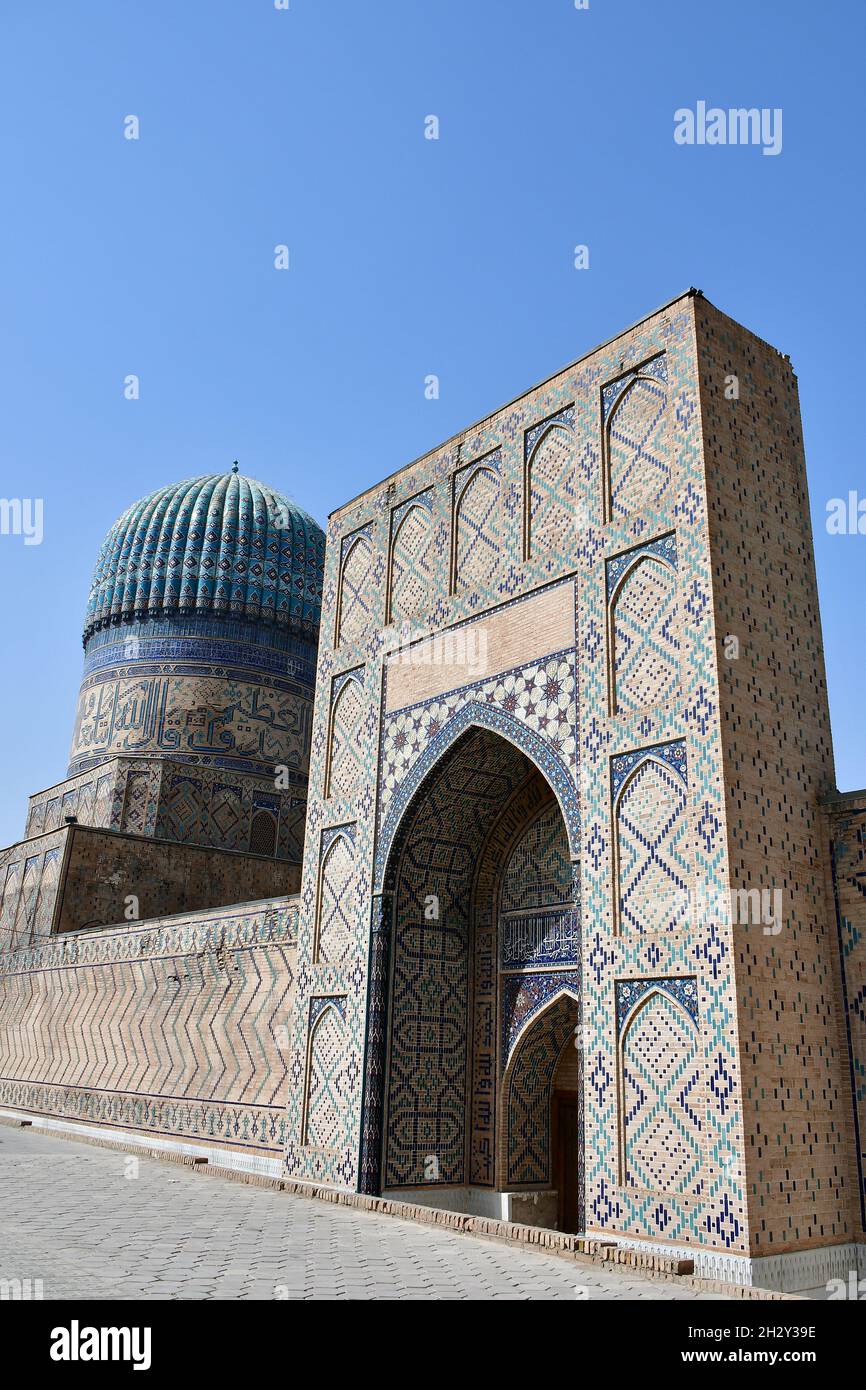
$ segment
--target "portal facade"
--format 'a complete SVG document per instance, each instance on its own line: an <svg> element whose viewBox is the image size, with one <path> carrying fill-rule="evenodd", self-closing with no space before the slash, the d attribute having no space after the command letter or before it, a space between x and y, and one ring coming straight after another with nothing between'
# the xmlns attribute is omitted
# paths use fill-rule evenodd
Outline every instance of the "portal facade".
<svg viewBox="0 0 866 1390"><path fill-rule="evenodd" d="M835 785L796 380L788 360L691 291L336 511L324 538L294 504L249 479L201 478L152 494L110 531L92 588L81 702L68 780L32 799L26 838L5 853L0 946L0 1105L207 1146L248 1167L695 1256L698 1273L786 1288L810 1287L862 1265L864 1245L863 1124L866 1053L866 800ZM118 1055L125 1021L135 1019L161 1060L155 1068ZM104 886L145 884L145 919L128 923Z"/></svg>
<svg viewBox="0 0 866 1390"><path fill-rule="evenodd" d="M690 293L337 511L330 519L316 693L294 1028L286 1169L292 1175L580 1229L656 1248L700 1250L699 1267L741 1277L804 1278L859 1257L861 1177L852 1114L852 1069L843 996L858 968L850 952L843 963L827 869L834 778L796 385L788 359ZM577 1129L576 1154L564 1161L578 1194L561 1177L562 1127ZM321 951L339 923L339 950ZM316 1143L325 1108L329 1143Z"/></svg>

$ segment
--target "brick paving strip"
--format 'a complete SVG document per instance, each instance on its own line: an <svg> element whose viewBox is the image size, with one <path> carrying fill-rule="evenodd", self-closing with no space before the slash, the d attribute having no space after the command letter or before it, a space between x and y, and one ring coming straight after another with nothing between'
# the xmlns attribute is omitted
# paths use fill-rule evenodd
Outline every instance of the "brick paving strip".
<svg viewBox="0 0 866 1390"><path fill-rule="evenodd" d="M45 1298L273 1298L748 1299L790 1300L797 1297L694 1277L692 1261L645 1253L533 1227L220 1167L194 1155L157 1151L130 1138L94 1138L0 1117L0 1275L0 1279L43 1278ZM58 1163L50 1183L34 1181L34 1166L40 1159ZM111 1152L139 1160L134 1180L111 1158Z"/></svg>

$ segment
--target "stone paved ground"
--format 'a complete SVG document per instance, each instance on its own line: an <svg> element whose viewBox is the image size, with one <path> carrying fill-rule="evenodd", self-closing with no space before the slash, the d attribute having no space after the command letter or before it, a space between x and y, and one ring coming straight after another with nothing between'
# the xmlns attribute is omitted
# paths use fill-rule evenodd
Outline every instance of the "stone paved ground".
<svg viewBox="0 0 866 1390"><path fill-rule="evenodd" d="M245 1186L154 1159L144 1159L0 1125L0 1279L42 1279L44 1298L271 1299L275 1298L452 1299L694 1299L705 1297L687 1286L632 1276L628 1271L582 1266L567 1260L266 1189Z"/></svg>

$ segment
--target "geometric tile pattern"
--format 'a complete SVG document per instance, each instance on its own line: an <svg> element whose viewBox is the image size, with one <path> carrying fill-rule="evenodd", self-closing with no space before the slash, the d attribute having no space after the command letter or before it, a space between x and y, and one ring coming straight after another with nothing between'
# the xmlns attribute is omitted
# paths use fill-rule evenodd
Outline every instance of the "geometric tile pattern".
<svg viewBox="0 0 866 1390"><path fill-rule="evenodd" d="M368 990L370 918L389 925L394 864L405 870L394 975L424 982L397 1012L409 1063L398 1094L402 1154L421 1158L433 1142L448 1172L489 1183L502 1063L529 1038L537 1016L564 992L579 999L585 1107L585 1203L589 1229L739 1251L848 1239L848 1167L840 1160L844 1109L838 986L817 865L827 839L819 803L833 776L795 386L784 359L695 296L678 300L340 509L330 521L324 600L329 615L341 611L341 578L360 536L369 562L346 601L363 609L337 652L327 631L319 649L307 859L299 924L299 1004L292 1021L286 1148L289 1171L352 1186L358 1178L367 1022L382 1036L384 1012ZM253 513L244 575L220 571L224 527L208 527L206 490L158 503L116 540L110 586L99 581L100 624L90 635L74 763L89 776L39 796L31 823L50 838L65 815L88 816L97 766L114 759L110 826L122 828L124 807L155 835L161 794L158 771L137 809L135 775L171 757L170 777L190 777L175 809L182 831L239 837L235 789L281 844L289 822L261 793L279 761L303 778L297 752L309 730L313 648L274 613L263 642L258 613L280 558L263 553ZM507 635L507 671L389 713L381 682L389 593L416 580L400 527L415 505L429 512L421 622L439 632L491 614L491 629ZM531 758L554 789L580 869L571 904L535 902L536 922L499 957L497 885L520 831L543 806ZM848 841L837 856L848 1051L858 1104L864 1091L863 871ZM682 908L692 877L711 894L759 875L781 883L795 904L779 937L734 928L724 907L693 918ZM332 701L349 666L370 671L359 691L355 804L325 804ZM65 1105L116 1122L141 1102L144 1125L184 1124L176 1092L129 1096L69 1082ZM351 847L354 886L334 918L346 948L316 959L325 862L341 836ZM3 931L29 933L44 914L31 845L7 868ZM568 600L575 637L550 639L523 623L519 604L543 585ZM341 1028L314 1067L315 1093L330 1096L329 1146L306 1146L311 1033ZM76 981L82 1006L70 1032L115 998L88 996L94 974L142 966L107 953ZM197 1103L194 1125L243 1130L232 1097ZM480 740L446 799L427 794L458 760L462 737ZM448 910L436 931L420 911L428 885L440 881ZM747 664L723 657L720 638L743 627ZM159 551L164 530L196 541L189 557ZM498 775L484 762L496 733L511 741ZM739 370L743 397L732 407L719 388L728 371ZM199 598L220 620L210 632L186 605ZM150 606L154 596L185 628L182 641ZM565 419L573 440L568 475L559 447ZM506 791L498 798L485 794L478 768ZM561 504L575 525L545 520ZM190 795L199 770L218 779ZM234 998L220 977L211 995ZM242 772L260 777L255 800ZM31 1093L52 1108L44 1082ZM555 689L562 666L574 687ZM528 1086L529 1110L544 1089Z"/></svg>
<svg viewBox="0 0 866 1390"><path fill-rule="evenodd" d="M346 548L342 568L339 607L339 627L338 644L358 642L366 635L370 618L370 594L372 550L368 535L362 531Z"/></svg>
<svg viewBox="0 0 866 1390"><path fill-rule="evenodd" d="M576 524L576 504L577 500L573 432L573 409L561 413L547 424L541 435L535 430L527 432L525 444L527 452L526 478L527 516L526 554L535 557L549 551L558 552L563 535Z"/></svg>
<svg viewBox="0 0 866 1390"><path fill-rule="evenodd" d="M673 931L688 922L690 870L688 855L687 788L683 775L671 762L679 757L681 749L671 754L670 744L661 750L663 757L655 756L658 750L642 750L639 755L628 755L618 761L625 766L634 765L620 784L614 801L618 874L618 927L623 934ZM615 759L612 768L615 782L622 773Z"/></svg>
<svg viewBox="0 0 866 1390"><path fill-rule="evenodd" d="M614 713L622 713L661 703L673 697L679 684L680 642L676 571L644 551L638 550L619 584L611 603L611 626L613 655Z"/></svg>
<svg viewBox="0 0 866 1390"><path fill-rule="evenodd" d="M48 849L45 854L39 886L36 910L31 941L50 934L51 930L61 867L61 852L59 848Z"/></svg>
<svg viewBox="0 0 866 1390"><path fill-rule="evenodd" d="M501 1053L503 1064L511 1057L517 1040L529 1021L541 1013L559 994L566 994L578 1001L581 989L579 953L574 964L563 970L526 971L502 976Z"/></svg>
<svg viewBox="0 0 866 1390"><path fill-rule="evenodd" d="M42 865L41 854L25 858L24 870L13 927L13 939L16 944L29 944L34 923L36 906L36 901Z"/></svg>
<svg viewBox="0 0 866 1390"><path fill-rule="evenodd" d="M109 823L111 803L112 785L112 780L110 776L98 776L96 782L93 821L93 825L104 826Z"/></svg>
<svg viewBox="0 0 866 1390"><path fill-rule="evenodd" d="M290 773L286 791L274 791L274 780L246 772L227 773L221 769L187 765L163 759L158 802L152 833L179 843L194 843L232 851L273 855L298 862L302 856L302 846L298 841L298 819L303 820L306 787L301 774L294 780ZM126 764L121 762L117 771L122 777Z"/></svg>
<svg viewBox="0 0 866 1390"><path fill-rule="evenodd" d="M471 465L455 478L455 588L475 591L486 588L495 578L500 562L500 483L497 460L487 460L482 466Z"/></svg>
<svg viewBox="0 0 866 1390"><path fill-rule="evenodd" d="M654 355L638 365L620 374L602 387L602 414L604 423L608 424L615 409L631 386L639 379L657 383L667 386L669 380L668 357L664 351Z"/></svg>
<svg viewBox="0 0 866 1390"><path fill-rule="evenodd" d="M621 1045L622 1084L623 1180L626 1185L658 1193L700 1194L702 1178L701 1140L703 1108L700 1039L693 1019L667 991L653 989L642 998L627 1024Z"/></svg>
<svg viewBox="0 0 866 1390"><path fill-rule="evenodd" d="M665 979L657 978L630 979L616 982L616 1004L617 1026L620 1036L626 1018L645 995L655 990L661 990L671 995L686 1011L695 1023L698 1024L698 995L695 977L677 976Z"/></svg>
<svg viewBox="0 0 866 1390"><path fill-rule="evenodd" d="M345 833L338 833L327 840L323 839L320 899L320 913L317 960L323 963L333 963L345 959L355 938L357 927L357 902L355 869L351 837Z"/></svg>
<svg viewBox="0 0 866 1390"><path fill-rule="evenodd" d="M531 823L513 850L504 873L500 895L499 944L501 968L506 969L525 969L535 966L576 964L579 947L579 917L565 825L555 801Z"/></svg>
<svg viewBox="0 0 866 1390"><path fill-rule="evenodd" d="M53 924L66 830L45 833L36 841L24 842L0 852L0 952L29 946L41 937L49 935Z"/></svg>
<svg viewBox="0 0 866 1390"><path fill-rule="evenodd" d="M514 746L482 729L471 728L440 760L407 816L395 854L399 857L396 881L391 1036L385 1180L388 1187L422 1183L433 1159L438 1182L463 1181L465 1164L467 1084L467 1011L469 1004L469 959L473 873L484 838L513 791L531 774L531 764Z"/></svg>
<svg viewBox="0 0 866 1390"><path fill-rule="evenodd" d="M496 1139L505 1122L501 1086L498 1030L501 979L518 979L515 973L504 978L496 966L502 951L499 935L503 873L526 830L551 802L551 785L541 771L535 771L506 802L477 856L471 908L472 921L470 1041L472 1061L469 1098L467 1181L475 1185L492 1186L504 1163L501 1140Z"/></svg>
<svg viewBox="0 0 866 1390"><path fill-rule="evenodd" d="M15 945L14 930L22 876L22 864L20 859L5 865L2 899L0 906L0 948L7 950Z"/></svg>
<svg viewBox="0 0 866 1390"><path fill-rule="evenodd" d="M309 736L312 696L310 668L313 647L308 639L290 638L298 650L298 660L290 659L283 647L250 647L250 666L242 665L237 643L221 641L218 660L207 660L204 619L190 619L184 626L193 630L173 641L175 652L159 660L152 651L161 641L147 634L137 642L135 658L109 664L93 664L82 679L69 768L70 777L117 755L158 756L235 770L254 771L273 777L277 764L304 770ZM283 667L278 675L261 669L269 652ZM219 620L208 620L207 632L222 628ZM260 634L274 635L274 628L260 628Z"/></svg>
<svg viewBox="0 0 866 1390"><path fill-rule="evenodd" d="M677 553L676 532L671 532L614 555L605 561L606 579L606 591L609 602L613 600L614 595L627 571L642 557L653 557L674 570L677 568Z"/></svg>
<svg viewBox="0 0 866 1390"><path fill-rule="evenodd" d="M551 1120L552 1084L557 1064L566 1045L575 1045L579 1011L574 1000L563 996L541 1015L524 1036L510 1065L504 1088L507 1111L507 1153L505 1179L508 1186L543 1185L552 1181L551 1156Z"/></svg>
<svg viewBox="0 0 866 1390"><path fill-rule="evenodd" d="M311 1018L309 1084L307 1102L306 1143L320 1148L337 1149L342 1142L348 1095L346 1032L343 1000L311 999Z"/></svg>
<svg viewBox="0 0 866 1390"><path fill-rule="evenodd" d="M142 834L146 833L147 800L150 787L150 775L145 772L132 772L127 779L124 803L122 829L129 833Z"/></svg>
<svg viewBox="0 0 866 1390"><path fill-rule="evenodd" d="M356 795L363 773L363 761L361 741L361 725L366 709L363 694L363 672L357 678L354 674L341 678L339 686L335 685L335 695L332 712L328 795L351 801Z"/></svg>
<svg viewBox="0 0 866 1390"><path fill-rule="evenodd" d="M667 358L662 357L606 388L604 397L610 517L614 520L659 503L671 481L668 434Z"/></svg>
<svg viewBox="0 0 866 1390"><path fill-rule="evenodd" d="M223 782L215 786L210 805L210 816L218 834L221 847L230 850L245 850L247 846L247 828L243 794L240 786Z"/></svg>
<svg viewBox="0 0 866 1390"><path fill-rule="evenodd" d="M541 907L571 904L573 891L571 864L564 824L558 807L554 801L529 826L513 850L506 868L501 891L500 908L503 912L524 911Z"/></svg>
<svg viewBox="0 0 866 1390"><path fill-rule="evenodd" d="M405 510L396 525L392 544L390 586L390 621L397 623L423 613L429 608L431 576L430 554L432 543L432 523L428 499L418 499Z"/></svg>
<svg viewBox="0 0 866 1390"><path fill-rule="evenodd" d="M205 835L203 795L203 781L188 773L169 777L169 786L164 805L167 837L178 842L203 842ZM127 783L127 796L129 796L129 781L136 776L141 778L144 774L132 774Z"/></svg>
<svg viewBox="0 0 866 1390"><path fill-rule="evenodd" d="M574 654L564 652L551 654L527 666L510 670L385 716L382 734L379 810L380 825L394 817L393 803L404 804L399 792L409 773L441 736L453 719L469 705L480 705L490 714L501 710L506 725L518 722L541 737L541 742L573 778L576 765L575 729L576 725Z"/></svg>

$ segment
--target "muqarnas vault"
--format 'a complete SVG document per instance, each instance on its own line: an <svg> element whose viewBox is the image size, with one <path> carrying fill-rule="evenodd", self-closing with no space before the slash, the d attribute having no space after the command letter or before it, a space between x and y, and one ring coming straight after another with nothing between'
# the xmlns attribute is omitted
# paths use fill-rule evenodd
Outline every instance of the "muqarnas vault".
<svg viewBox="0 0 866 1390"><path fill-rule="evenodd" d="M0 1104L86 1128L148 1135L244 1167L691 1254L699 1272L786 1288L809 1287L863 1265L863 1134L866 1063L866 795L836 792L796 381L789 360L691 291L334 512L326 535L290 498L232 471L165 487L134 505L111 529L98 559L85 620L85 667L67 780L31 798L25 838L2 854Z"/></svg>

